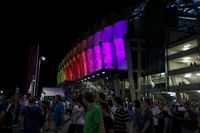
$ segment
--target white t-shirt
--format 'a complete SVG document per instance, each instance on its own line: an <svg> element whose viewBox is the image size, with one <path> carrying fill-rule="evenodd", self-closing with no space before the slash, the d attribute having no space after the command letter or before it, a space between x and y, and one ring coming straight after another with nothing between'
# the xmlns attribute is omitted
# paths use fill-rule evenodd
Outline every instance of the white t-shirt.
<svg viewBox="0 0 200 133"><path fill-rule="evenodd" d="M153 121L154 125L158 125L158 118L157 118L161 111L160 110L158 107L159 106L156 106L152 108L152 112L154 117L153 116Z"/></svg>
<svg viewBox="0 0 200 133"><path fill-rule="evenodd" d="M25 106L28 106L29 104L28 99L24 101L25 103L24 107Z"/></svg>
<svg viewBox="0 0 200 133"><path fill-rule="evenodd" d="M182 111L185 112L186 111L185 107L181 106L183 107L178 107L178 111Z"/></svg>
<svg viewBox="0 0 200 133"><path fill-rule="evenodd" d="M78 105L75 105L72 110L72 124L84 124L85 122L83 115L83 110L81 108L80 109ZM76 118L76 113L80 111L81 113L81 115L79 119Z"/></svg>
<svg viewBox="0 0 200 133"><path fill-rule="evenodd" d="M110 110L111 112L111 117L114 121L114 115L117 109L116 106L112 106Z"/></svg>

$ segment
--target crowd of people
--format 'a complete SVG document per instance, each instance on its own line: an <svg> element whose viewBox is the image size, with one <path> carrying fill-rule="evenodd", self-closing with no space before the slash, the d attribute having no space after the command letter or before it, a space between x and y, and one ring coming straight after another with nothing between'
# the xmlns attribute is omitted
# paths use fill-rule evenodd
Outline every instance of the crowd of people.
<svg viewBox="0 0 200 133"><path fill-rule="evenodd" d="M46 123L48 111L50 113L51 108L50 110L49 103L46 101L40 101L36 98L30 95L31 94L23 95L17 95L11 94L8 94L1 96L2 98L0 102L0 133L12 133L14 128L18 126L20 126L20 121L23 120L23 124L24 132L27 133L40 133L44 124Z"/></svg>
<svg viewBox="0 0 200 133"><path fill-rule="evenodd" d="M27 95L25 100L23 96L17 96L7 95L0 103L0 133L11 133L13 128L18 124L21 119L23 120L23 127L24 133L41 133L45 131L52 131L51 123L53 120L54 126L54 132L56 133L61 131L66 123L70 124L68 130L61 132L72 133L199 133L200 123L200 108L199 104L191 101L186 101L179 103L173 103L161 101L153 101L149 99L141 100L135 100L131 101L126 99L124 101L121 97L117 97L110 95L108 96L100 92L96 93L86 92L77 96L73 96L68 103L62 100L61 96L56 95L53 101L47 100L41 101L30 95ZM65 115L69 116L69 119L66 119Z"/></svg>
<svg viewBox="0 0 200 133"><path fill-rule="evenodd" d="M71 117L73 120L69 132L86 133L94 133L98 132L103 133L199 133L200 123L200 107L197 102L187 101L181 102L179 103L159 101L153 101L149 99L141 100L133 100L132 102L128 100L123 100L121 97L107 96L103 93L98 93L95 95L89 92L84 94L77 97L73 97L71 107ZM81 122L78 120L81 119Z"/></svg>

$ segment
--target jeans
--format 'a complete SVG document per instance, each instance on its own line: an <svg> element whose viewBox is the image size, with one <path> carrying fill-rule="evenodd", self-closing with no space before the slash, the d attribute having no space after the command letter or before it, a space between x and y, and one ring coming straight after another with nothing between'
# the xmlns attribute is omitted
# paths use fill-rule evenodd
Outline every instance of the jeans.
<svg viewBox="0 0 200 133"><path fill-rule="evenodd" d="M76 132L79 133L83 133L84 125L82 124L76 124Z"/></svg>

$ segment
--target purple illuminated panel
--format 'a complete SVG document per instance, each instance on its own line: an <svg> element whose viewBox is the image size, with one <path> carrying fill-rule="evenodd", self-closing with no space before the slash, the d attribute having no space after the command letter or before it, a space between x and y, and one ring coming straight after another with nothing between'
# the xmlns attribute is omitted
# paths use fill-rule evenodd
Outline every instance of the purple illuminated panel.
<svg viewBox="0 0 200 133"><path fill-rule="evenodd" d="M99 45L99 44L102 40L102 36L101 31L99 31L95 33L94 38L94 45Z"/></svg>
<svg viewBox="0 0 200 133"><path fill-rule="evenodd" d="M115 23L114 28L114 32L113 34L115 47L116 49L116 53L118 62L117 66L118 64L118 69L127 69L126 53L125 52L125 44L123 38L124 34L125 35L127 31L127 20L123 20L121 21L120 21L116 23Z"/></svg>
<svg viewBox="0 0 200 133"><path fill-rule="evenodd" d="M111 45L110 47L111 43L110 42L106 42L104 43L103 43L104 57L105 68L113 68L112 61L112 56Z"/></svg>
<svg viewBox="0 0 200 133"><path fill-rule="evenodd" d="M93 58L94 60L93 56L94 58L93 44L94 46L94 37L95 36L91 35L87 38L87 44L88 42L87 46L88 44L87 55L88 69L88 70L90 73L94 72L94 63Z"/></svg>
<svg viewBox="0 0 200 133"><path fill-rule="evenodd" d="M87 40L88 42L89 47L92 47L90 46L94 45L94 36L92 35L90 36L89 36Z"/></svg>
<svg viewBox="0 0 200 133"><path fill-rule="evenodd" d="M114 24L114 31L113 36L115 39L118 38L123 38L123 35L126 34L127 30L127 20L121 20L123 21L119 21Z"/></svg>
<svg viewBox="0 0 200 133"><path fill-rule="evenodd" d="M102 42L102 36L101 31L99 31L95 33L94 36L94 49L93 47L94 54L93 59L94 63L94 67L95 71L103 69L102 68L102 60L103 54L101 53L103 53L101 49L102 49L100 45L100 42Z"/></svg>
<svg viewBox="0 0 200 133"><path fill-rule="evenodd" d="M95 69L96 71L102 69L102 62L101 58L102 60L101 55L100 47L101 46L98 45L94 46L95 56Z"/></svg>
<svg viewBox="0 0 200 133"><path fill-rule="evenodd" d="M109 69L113 69L114 68L113 63L112 55L112 51L111 47L112 43L110 42L110 38L112 38L113 32L113 26L109 26L105 28L104 28L102 37L103 43L103 48L104 58L104 62L105 66L104 67Z"/></svg>
<svg viewBox="0 0 200 133"><path fill-rule="evenodd" d="M117 58L118 62L117 61L118 65L117 63L118 66L118 69L127 69L126 55L125 51L124 40L122 39L114 39L114 40L116 51Z"/></svg>

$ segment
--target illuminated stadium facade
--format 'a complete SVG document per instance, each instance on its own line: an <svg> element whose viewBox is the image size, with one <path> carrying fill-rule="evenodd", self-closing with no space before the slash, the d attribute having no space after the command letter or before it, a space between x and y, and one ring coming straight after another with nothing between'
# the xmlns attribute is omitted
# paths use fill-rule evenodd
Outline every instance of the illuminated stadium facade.
<svg viewBox="0 0 200 133"><path fill-rule="evenodd" d="M77 41L72 50L68 53L59 66L58 70L57 81L58 84L71 89L65 89L77 93L92 88L96 88L109 94L111 89L116 95L124 97L126 96L132 99L138 99L146 97L153 98L157 98L161 95L163 95L161 99L167 100L169 97L165 95L175 95L170 92L174 92L176 96L183 99L184 97L181 91L187 91L189 90L194 91L200 90L200 78L199 74L200 54L200 41L199 37L200 25L199 27L200 3L198 0L191 0L187 1L181 0L172 0L169 2L165 2L155 3L154 0L147 0L142 3L131 10L128 17L123 19L116 19L115 22L107 24L99 29L88 34ZM187 85L178 86L182 81L186 81ZM172 55L169 52L174 50L180 51ZM195 62L197 66L189 66L190 62ZM192 92L187 92L186 97L188 96L192 97ZM188 42L195 40L195 43L192 43L189 47ZM182 50L186 45L189 49ZM191 75L195 75L194 79Z"/></svg>
<svg viewBox="0 0 200 133"><path fill-rule="evenodd" d="M91 35L84 39L78 44L74 47L74 48L67 56L64 60L62 68L60 68L60 72L58 74L58 84L66 80L69 81L76 81L81 79L88 75L92 74L103 69L122 70L127 70L126 54L125 50L125 46L124 42L123 37L126 33L127 29L127 20L121 20L112 25L106 27L102 30L101 31L97 31L95 34Z"/></svg>

